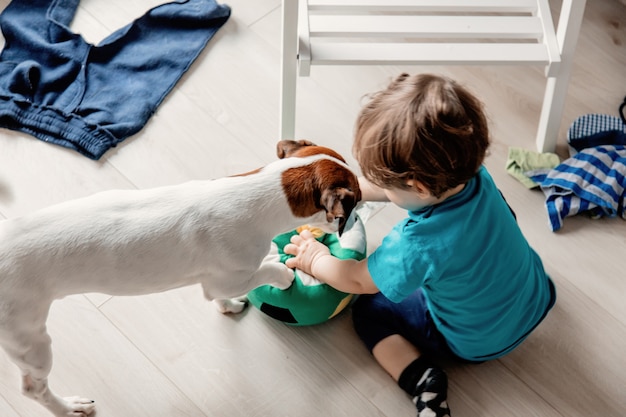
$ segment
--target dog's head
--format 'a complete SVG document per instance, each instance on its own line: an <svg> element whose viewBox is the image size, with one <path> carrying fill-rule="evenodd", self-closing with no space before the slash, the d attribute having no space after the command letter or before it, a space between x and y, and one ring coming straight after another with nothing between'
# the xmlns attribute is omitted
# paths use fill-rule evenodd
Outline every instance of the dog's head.
<svg viewBox="0 0 626 417"><path fill-rule="evenodd" d="M345 160L336 152L329 148L318 146L309 141L303 140L296 141L290 140L283 140L277 143L277 154L279 158L298 157L305 157L322 154L330 156L331 158L318 159L307 165L288 169L283 173L282 184L291 209L296 217L309 217L324 209L327 223L316 225L326 232L338 231L339 235L343 232L348 218L361 197L357 176L345 165Z"/></svg>

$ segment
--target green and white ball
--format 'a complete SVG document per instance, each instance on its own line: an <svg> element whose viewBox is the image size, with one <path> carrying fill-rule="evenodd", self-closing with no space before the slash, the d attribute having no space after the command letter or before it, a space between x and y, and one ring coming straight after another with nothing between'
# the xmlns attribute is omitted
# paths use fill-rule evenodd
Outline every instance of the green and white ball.
<svg viewBox="0 0 626 417"><path fill-rule="evenodd" d="M349 305L354 296L337 290L305 273L296 269L295 278L291 286L284 290L268 285L262 286L255 289L248 294L248 298L251 304L269 316L273 318L294 326L302 326L320 324L337 315ZM354 213L349 220L341 237L336 234L324 234L316 239L328 247L332 255L342 259L350 259L363 260L366 256L366 241L365 230L362 220ZM289 243L290 239L298 231L294 231L274 237L269 258L284 263L291 255L284 254L283 247Z"/></svg>

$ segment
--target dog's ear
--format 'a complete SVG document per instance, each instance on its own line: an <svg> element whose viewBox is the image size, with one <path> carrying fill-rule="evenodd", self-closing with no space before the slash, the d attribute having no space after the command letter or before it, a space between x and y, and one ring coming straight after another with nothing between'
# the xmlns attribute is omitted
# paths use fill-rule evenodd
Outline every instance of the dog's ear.
<svg viewBox="0 0 626 417"><path fill-rule="evenodd" d="M310 146L316 146L315 144L307 140L297 140L299 141L291 140L282 140L277 143L277 147L276 149L278 158L281 159L288 157L294 154L298 150L303 147Z"/></svg>
<svg viewBox="0 0 626 417"><path fill-rule="evenodd" d="M321 204L325 209L328 222L332 222L337 219L339 220L338 233L340 237L344 230L348 218L361 196L349 189L342 187L335 188L322 190L321 200Z"/></svg>

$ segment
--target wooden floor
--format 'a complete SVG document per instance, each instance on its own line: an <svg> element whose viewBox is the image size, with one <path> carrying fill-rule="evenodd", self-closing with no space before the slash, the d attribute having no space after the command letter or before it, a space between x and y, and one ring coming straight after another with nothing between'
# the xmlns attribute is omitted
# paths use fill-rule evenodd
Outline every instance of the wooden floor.
<svg viewBox="0 0 626 417"><path fill-rule="evenodd" d="M196 286L144 297L112 297L96 294L73 296L54 303L49 321L55 359L50 384L62 396L80 395L95 399L99 417L148 417L263 416L272 417L365 416L392 417L416 415L413 404L365 351L352 330L349 312L319 326L296 328L275 322L253 308L236 317L220 315ZM532 150L545 81L541 68L394 67L314 68L311 77L299 80L297 135L339 150L354 164L350 154L353 124L363 95L383 87L399 71L444 73L460 80L484 100L492 124L493 144L486 164L518 216L519 222L530 243L542 257L558 288L558 302L548 317L520 348L502 359L480 365L450 368L449 402L454 417L561 416L626 417L626 222L618 219L591 220L584 217L568 218L559 233L550 232L542 192L527 190L504 170L509 146L520 146ZM232 16L141 132L94 162L79 154L12 131L0 130L0 217L11 218L59 202L111 188L144 188L249 171L273 160L278 127L280 0L230 0ZM576 117L588 113L614 114L626 93L626 7L618 0L589 0L576 55L557 152L566 157L565 131ZM156 0L83 0L72 27L93 44L162 1ZM46 417L45 409L20 394L18 369L0 352L0 417ZM373 250L393 224L405 215L401 210L388 206L367 223L369 250ZM0 0L1 9L9 0Z"/></svg>

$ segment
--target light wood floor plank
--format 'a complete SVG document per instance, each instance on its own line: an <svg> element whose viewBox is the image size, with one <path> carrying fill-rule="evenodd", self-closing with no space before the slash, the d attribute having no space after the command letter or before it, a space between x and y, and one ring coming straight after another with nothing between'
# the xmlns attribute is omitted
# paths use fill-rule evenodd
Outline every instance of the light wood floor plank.
<svg viewBox="0 0 626 417"><path fill-rule="evenodd" d="M204 417L209 416L193 405L185 395L126 338L115 328L107 318L82 296L72 296L53 304L47 325L53 341L54 363L49 385L62 396L79 395L96 400L99 417L141 416L148 417L159 415L165 416ZM8 371L2 374L2 393L10 404L24 417L46 415L42 407L21 395L19 374L16 367L2 356L0 362L0 369Z"/></svg>
<svg viewBox="0 0 626 417"><path fill-rule="evenodd" d="M337 384L343 379L332 367L320 366L317 362L316 346L303 343L297 338L284 337L284 325L276 326L260 319L256 311L248 311L238 316L225 316L217 312L212 304L203 299L200 287L195 286L163 294L142 297L138 299L115 297L102 307L103 311L123 333L127 334L149 359L155 364L191 398L196 405L218 415L277 415L320 416L382 415L350 384ZM171 336L167 339L162 337L163 331Z"/></svg>
<svg viewBox="0 0 626 417"><path fill-rule="evenodd" d="M559 296L557 304L544 323L515 351L500 360L518 377L564 415L588 415L621 416L626 408L626 358L623 354L626 348L626 326L616 320L588 299L585 293L576 288L558 273L553 273L556 283Z"/></svg>
<svg viewBox="0 0 626 417"><path fill-rule="evenodd" d="M210 179L247 172L262 166L271 160L276 159L275 151L270 148L253 148L234 136L197 106L182 92L174 91L169 98L148 123L143 130L106 156L109 163L121 172L138 188L147 188L175 184L195 179Z"/></svg>
<svg viewBox="0 0 626 417"><path fill-rule="evenodd" d="M54 304L49 324L55 356L51 385L63 395L83 394L97 400L98 417L319 416L414 417L415 407L365 350L352 329L349 311L318 327L289 327L252 309L236 317L223 317L204 298L196 286L144 297L112 297L102 294L75 295ZM384 87L398 72L435 72L451 76L468 86L483 100L490 119L493 143L486 165L518 216L519 225L557 283L558 302L544 323L516 351L499 360L475 366L450 367L450 401L453 417L580 417L587 416L622 417L626 408L626 313L623 259L626 248L626 222L619 219L591 220L582 216L565 219L562 231L550 232L542 192L528 190L504 171L509 146L532 149L546 80L540 68L390 66L389 67L314 67L310 77L299 79L296 135L339 150L354 165L351 151L354 122L364 95ZM14 217L62 201L113 188L141 188L240 173L274 160L278 129L280 0L231 0L233 14L142 130L95 162L76 153L9 130L0 130L0 217ZM576 117L589 113L617 114L617 108L626 94L626 7L618 0L588 0L572 73L557 150L561 158L567 157L566 130ZM162 1L82 0L72 27L94 43ZM0 415L10 417L46 416L39 405L21 396L18 369L1 353L0 358ZM406 214L389 205L367 222L368 251L373 251L388 230ZM562 0L550 0L553 11L559 10ZM2 10L10 0L0 0Z"/></svg>
<svg viewBox="0 0 626 417"><path fill-rule="evenodd" d="M0 165L0 212L6 217L12 217L67 200L86 196L102 190L114 188L133 188L132 184L127 181L124 176L111 166L102 161L95 162L73 151L41 141L27 135L2 129L0 133L1 160Z"/></svg>
<svg viewBox="0 0 626 417"><path fill-rule="evenodd" d="M5 398L0 397L0 413L2 416L9 417L19 417L19 416L15 410L3 399Z"/></svg>

